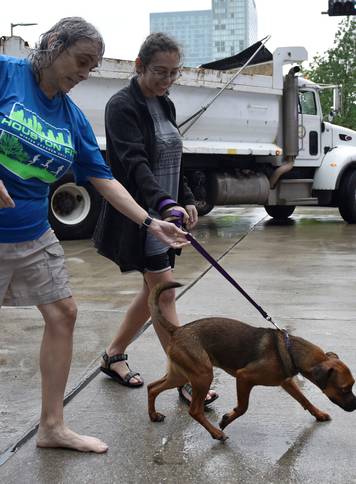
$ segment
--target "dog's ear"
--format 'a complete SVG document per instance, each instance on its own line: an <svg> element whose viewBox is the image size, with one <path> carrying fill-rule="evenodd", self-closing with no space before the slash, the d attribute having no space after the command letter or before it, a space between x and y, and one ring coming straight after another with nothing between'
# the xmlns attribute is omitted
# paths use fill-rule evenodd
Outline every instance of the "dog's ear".
<svg viewBox="0 0 356 484"><path fill-rule="evenodd" d="M336 353L332 352L327 352L326 355L328 358L332 358L339 359L339 357Z"/></svg>
<svg viewBox="0 0 356 484"><path fill-rule="evenodd" d="M320 389L324 390L326 387L329 379L333 370L333 368L328 366L323 363L321 363L313 368L311 374L311 379Z"/></svg>

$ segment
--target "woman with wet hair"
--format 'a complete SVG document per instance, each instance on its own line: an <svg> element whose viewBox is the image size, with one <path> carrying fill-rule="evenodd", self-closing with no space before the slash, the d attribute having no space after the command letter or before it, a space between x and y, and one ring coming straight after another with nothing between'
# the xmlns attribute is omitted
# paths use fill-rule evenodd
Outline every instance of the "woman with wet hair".
<svg viewBox="0 0 356 484"><path fill-rule="evenodd" d="M61 53L73 46L76 42L84 40L91 42L96 45L99 64L104 54L105 48L104 40L101 35L93 25L78 17L70 17L62 19L46 32L41 35L38 46L31 51L30 58L33 72L35 73L37 79L39 79L41 71L50 66Z"/></svg>
<svg viewBox="0 0 356 484"><path fill-rule="evenodd" d="M154 217L175 222L181 221L189 230L196 225L198 217L192 193L185 181L182 171L182 141L176 123L175 108L168 96L168 90L180 75L182 55L179 45L165 33L153 33L147 37L140 49L136 62L136 73L129 85L114 95L107 104L105 118L107 142L107 151L113 174L127 189L136 201ZM141 289L132 302L113 340L104 353L101 370L120 384L134 388L142 386L143 380L138 372L131 371L127 362L126 348L149 318L148 297L151 290L156 284L173 280L172 270L174 266L176 251L166 244L156 240L148 233L140 233L134 223L114 211L105 202L95 234L95 240L99 253L109 258L119 265L122 272L139 271L144 278ZM175 302L175 293L174 289L165 291L160 300L161 309L166 318L174 324L179 325ZM167 346L168 336L159 324L154 326L163 349ZM178 390L183 399L190 404L191 398L191 385L186 385ZM217 393L210 391L206 399L206 405L217 398Z"/></svg>
<svg viewBox="0 0 356 484"><path fill-rule="evenodd" d="M101 61L105 43L96 28L81 18L72 17L63 19L42 36L39 46L32 53L29 60L0 55L0 305L35 305L41 313L45 323L40 355L40 365L42 380L42 409L37 439L38 447L66 447L82 451L105 452L108 446L98 439L77 434L64 425L63 418L63 399L71 361L73 332L77 310L69 285L63 250L48 223L48 187L68 170L72 170L78 184L91 183L110 203L113 211L117 210L138 227L137 234L144 232L168 245L177 247L186 245L184 233L171 223L154 218L132 198L128 192L112 175L101 154L92 130L85 116L67 95L74 86L88 78L89 74Z"/></svg>

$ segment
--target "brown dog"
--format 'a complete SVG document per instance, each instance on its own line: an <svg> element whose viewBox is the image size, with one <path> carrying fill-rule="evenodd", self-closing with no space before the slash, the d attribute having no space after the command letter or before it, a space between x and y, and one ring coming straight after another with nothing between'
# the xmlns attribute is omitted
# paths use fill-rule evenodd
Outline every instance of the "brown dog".
<svg viewBox="0 0 356 484"><path fill-rule="evenodd" d="M159 295L165 290L181 286L178 282L158 284L152 291L149 300L152 320L160 323L172 336L167 351L168 361L168 372L163 378L148 385L148 407L150 419L154 421L163 421L165 416L155 411L155 400L162 391L183 385L189 381L192 386L192 399L189 414L207 429L213 438L224 441L227 437L222 431L227 425L247 411L251 389L256 385L273 386L280 386L294 398L319 421L330 420L330 416L317 408L305 397L293 379L296 374L300 373L321 389L331 401L345 410L350 412L356 409L356 398L352 392L354 379L348 367L333 353L325 353L322 349L300 337L290 336L285 332L275 329L254 327L236 320L215 317L198 320L177 328L163 316L159 307ZM236 408L223 416L219 425L221 430L213 426L204 415L204 400L212 382L214 366L219 367L236 378L238 403Z"/></svg>

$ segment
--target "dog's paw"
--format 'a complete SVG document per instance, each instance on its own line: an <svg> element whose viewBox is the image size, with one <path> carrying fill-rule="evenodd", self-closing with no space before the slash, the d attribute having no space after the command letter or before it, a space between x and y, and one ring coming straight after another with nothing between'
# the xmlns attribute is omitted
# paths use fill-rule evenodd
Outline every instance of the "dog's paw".
<svg viewBox="0 0 356 484"><path fill-rule="evenodd" d="M231 422L231 418L229 414L227 413L228 414L224 414L220 422L219 421L219 426L222 430Z"/></svg>
<svg viewBox="0 0 356 484"><path fill-rule="evenodd" d="M163 422L166 416L158 412L153 412L155 413L150 414L150 418L152 422Z"/></svg>
<svg viewBox="0 0 356 484"><path fill-rule="evenodd" d="M330 421L331 419L330 415L324 412L319 411L319 412L314 415L317 421L322 422L326 421Z"/></svg>
<svg viewBox="0 0 356 484"><path fill-rule="evenodd" d="M225 433L218 431L216 433L212 434L212 437L216 440L220 440L218 441L224 442L229 438Z"/></svg>

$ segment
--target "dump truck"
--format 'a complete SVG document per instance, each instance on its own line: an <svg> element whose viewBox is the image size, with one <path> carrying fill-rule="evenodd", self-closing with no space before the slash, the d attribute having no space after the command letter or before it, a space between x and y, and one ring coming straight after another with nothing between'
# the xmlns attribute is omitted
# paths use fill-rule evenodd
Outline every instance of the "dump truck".
<svg viewBox="0 0 356 484"><path fill-rule="evenodd" d="M286 220L298 206L337 207L346 223L356 223L356 132L330 122L331 116L340 110L341 98L339 86L322 86L300 76L300 64L308 58L305 47L280 47L270 54L262 43L256 43L256 48L225 59L196 68L182 68L182 74L172 87L169 94L175 105L183 142L183 168L195 196L200 216L209 213L214 206L251 204L264 206L270 216L279 220ZM50 188L49 219L59 239L71 239L91 237L100 209L101 199L92 186L80 187L75 184L72 173L68 172ZM104 58L99 68L92 72L88 80L80 83L69 94L90 120L103 156L106 150L104 116L105 105L113 94L128 84L135 71L135 61ZM0 38L0 54L26 57L29 48L19 36ZM334 103L326 120L321 108L320 91L326 88L334 89ZM255 51L253 62L245 62L246 56Z"/></svg>

